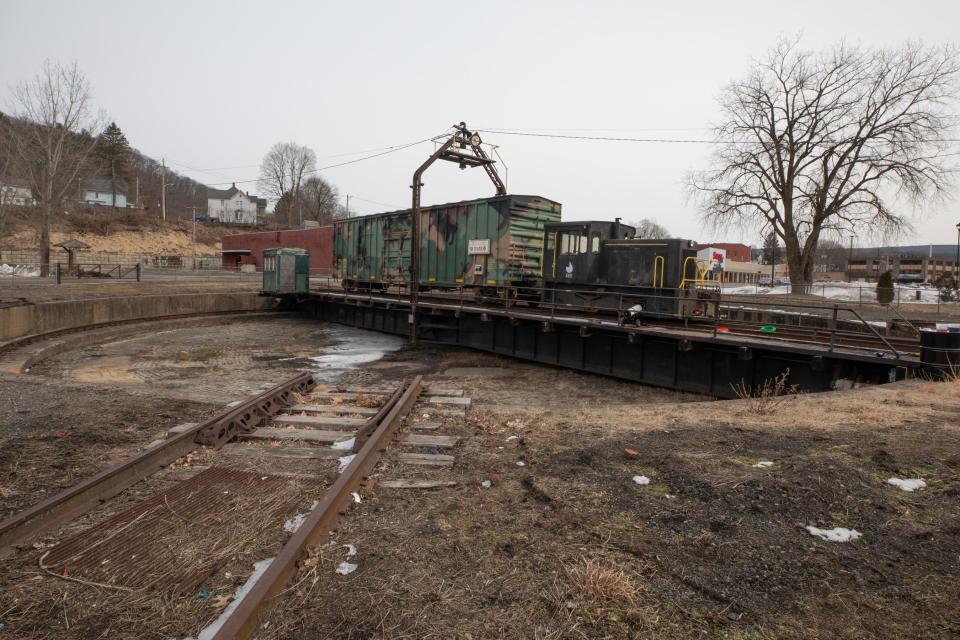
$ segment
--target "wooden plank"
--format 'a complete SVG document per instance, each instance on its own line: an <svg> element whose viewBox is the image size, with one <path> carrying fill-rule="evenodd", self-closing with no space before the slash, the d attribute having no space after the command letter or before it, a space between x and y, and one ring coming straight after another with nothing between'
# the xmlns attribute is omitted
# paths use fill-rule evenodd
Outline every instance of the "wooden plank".
<svg viewBox="0 0 960 640"><path fill-rule="evenodd" d="M413 410L414 415L422 416L424 413L431 417L435 416L456 417L465 417L465 409L455 409L432 406L429 407L419 406Z"/></svg>
<svg viewBox="0 0 960 640"><path fill-rule="evenodd" d="M471 399L467 397L457 397L435 396L429 396L420 400L421 402L429 404L453 405L467 407L471 405Z"/></svg>
<svg viewBox="0 0 960 640"><path fill-rule="evenodd" d="M315 442L332 443L346 439L348 433L341 431L330 431L311 429L259 428L252 432L240 434L238 437L242 439L298 440Z"/></svg>
<svg viewBox="0 0 960 640"><path fill-rule="evenodd" d="M440 423L421 423L415 424L410 425L413 429L422 430L436 430L441 426Z"/></svg>
<svg viewBox="0 0 960 640"><path fill-rule="evenodd" d="M426 489L450 487L457 485L456 481L438 481L424 480L402 479L396 479L392 480L384 480L377 483L378 487L410 489Z"/></svg>
<svg viewBox="0 0 960 640"><path fill-rule="evenodd" d="M299 425L320 426L335 429L354 429L366 424L367 420L362 418L325 417L317 416L296 416L279 414L273 417L273 422L280 424L290 424Z"/></svg>
<svg viewBox="0 0 960 640"><path fill-rule="evenodd" d="M219 451L225 455L234 456L263 457L292 458L301 459L336 459L349 452L323 447L251 446L236 444L227 444Z"/></svg>
<svg viewBox="0 0 960 640"><path fill-rule="evenodd" d="M424 466L452 466L455 460L454 456L439 454L430 454L402 453L397 458L401 463Z"/></svg>
<svg viewBox="0 0 960 640"><path fill-rule="evenodd" d="M321 392L308 394L306 397L312 400L354 400L357 396L382 397L390 395L390 393L380 392L367 392L357 393L335 392Z"/></svg>
<svg viewBox="0 0 960 640"><path fill-rule="evenodd" d="M374 415L378 412L377 408L348 405L303 404L296 404L285 410L292 412L325 413L331 413L341 415L347 415L351 414L362 415Z"/></svg>
<svg viewBox="0 0 960 640"><path fill-rule="evenodd" d="M459 441L459 437L451 436L439 436L431 435L411 434L404 437L401 442L405 445L412 446L419 446L445 448L450 448L456 445Z"/></svg>

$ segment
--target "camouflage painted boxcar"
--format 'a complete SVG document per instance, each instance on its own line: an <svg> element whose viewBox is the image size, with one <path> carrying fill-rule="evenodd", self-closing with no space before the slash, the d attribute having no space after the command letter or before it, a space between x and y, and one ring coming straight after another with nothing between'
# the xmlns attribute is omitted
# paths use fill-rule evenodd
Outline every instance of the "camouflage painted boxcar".
<svg viewBox="0 0 960 640"><path fill-rule="evenodd" d="M419 276L421 287L439 288L519 286L535 286L542 280L544 224L561 220L561 204L536 196L504 195L470 201L423 207L420 213L420 255ZM349 289L382 289L394 284L407 283L410 277L411 235L411 209L335 221L333 248L335 276Z"/></svg>

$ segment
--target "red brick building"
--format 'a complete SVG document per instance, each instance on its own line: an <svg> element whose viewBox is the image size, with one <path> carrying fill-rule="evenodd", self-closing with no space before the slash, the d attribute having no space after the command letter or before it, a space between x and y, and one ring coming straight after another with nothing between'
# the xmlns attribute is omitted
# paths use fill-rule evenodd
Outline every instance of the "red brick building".
<svg viewBox="0 0 960 640"><path fill-rule="evenodd" d="M228 235L222 238L222 248L223 264L225 268L238 268L243 265L254 265L261 271L263 264L263 250L274 248L297 248L309 251L310 269L312 275L329 275L332 270L332 251L333 225L305 229L247 233Z"/></svg>
<svg viewBox="0 0 960 640"><path fill-rule="evenodd" d="M750 246L738 243L711 242L709 243L699 243L703 246L707 246L726 250L726 261L743 262L748 263L752 261L752 251Z"/></svg>

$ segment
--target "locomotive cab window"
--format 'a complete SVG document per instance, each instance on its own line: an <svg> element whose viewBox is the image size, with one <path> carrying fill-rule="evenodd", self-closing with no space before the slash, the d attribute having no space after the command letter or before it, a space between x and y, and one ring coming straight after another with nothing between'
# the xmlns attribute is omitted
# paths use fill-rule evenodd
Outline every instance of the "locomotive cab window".
<svg viewBox="0 0 960 640"><path fill-rule="evenodd" d="M597 254L600 251L601 235L599 232L593 232L591 239L591 253Z"/></svg>
<svg viewBox="0 0 960 640"><path fill-rule="evenodd" d="M562 233L560 237L560 253L566 255L571 255L587 253L587 235L584 233Z"/></svg>

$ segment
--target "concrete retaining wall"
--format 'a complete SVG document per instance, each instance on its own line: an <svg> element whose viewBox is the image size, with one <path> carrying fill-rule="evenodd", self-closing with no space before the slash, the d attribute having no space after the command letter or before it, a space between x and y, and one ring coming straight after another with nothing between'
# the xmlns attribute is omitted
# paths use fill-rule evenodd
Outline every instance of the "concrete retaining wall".
<svg viewBox="0 0 960 640"><path fill-rule="evenodd" d="M206 293L104 298L51 302L0 308L0 342L24 336L87 325L130 320L160 318L185 314L267 310L275 308L276 302L274 298L260 296L253 292Z"/></svg>

